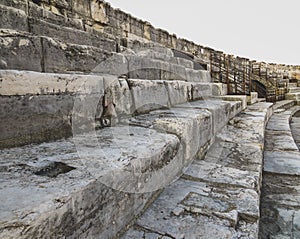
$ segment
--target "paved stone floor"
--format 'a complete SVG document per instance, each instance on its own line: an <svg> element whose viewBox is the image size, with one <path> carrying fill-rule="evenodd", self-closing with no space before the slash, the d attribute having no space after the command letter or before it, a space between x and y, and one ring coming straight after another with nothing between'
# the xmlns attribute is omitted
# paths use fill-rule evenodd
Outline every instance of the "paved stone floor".
<svg viewBox="0 0 300 239"><path fill-rule="evenodd" d="M284 111L279 111L272 116L266 130L266 145L265 156L264 175L262 195L261 210L260 239L295 239L300 238L300 154L296 144L299 133L299 123L298 112L292 119L290 128L290 119L294 112L300 110L299 106L296 106ZM296 136L294 141L293 135Z"/></svg>
<svg viewBox="0 0 300 239"><path fill-rule="evenodd" d="M122 239L151 238L158 238L162 239L171 238L181 239L216 238L258 238L260 193L264 140L264 127L272 112L271 103L258 103L249 107L245 111L234 118L219 134L204 159L199 159L193 162L181 178L166 188L159 197L124 235Z"/></svg>

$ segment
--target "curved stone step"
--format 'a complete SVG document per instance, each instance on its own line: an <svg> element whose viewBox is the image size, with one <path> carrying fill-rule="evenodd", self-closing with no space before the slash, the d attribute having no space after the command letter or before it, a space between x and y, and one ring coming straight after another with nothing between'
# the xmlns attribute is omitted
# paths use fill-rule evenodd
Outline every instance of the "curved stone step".
<svg viewBox="0 0 300 239"><path fill-rule="evenodd" d="M239 237L250 238L258 238L260 194L261 175L263 159L264 128L272 112L272 103L258 103L251 106L236 117L218 134L216 142L211 146L203 160L195 160L185 172L181 178L167 187L158 198L123 236L122 238L143 238L150 235L156 238L231 238Z"/></svg>
<svg viewBox="0 0 300 239"><path fill-rule="evenodd" d="M116 120L138 113L146 113L152 110L164 108L169 108L175 105L197 100L204 99L221 94L222 88L219 84L211 83L198 83L178 81L155 81L135 79L124 79L111 75L58 74L54 73L43 73L26 71L6 70L0 70L0 101L3 106L0 111L0 127L1 131L0 142L0 148L22 145L30 143L47 141L64 137L70 136L72 132L71 126L72 118L74 111L74 103L81 94L90 100L89 107L92 111L93 105L97 106L94 117L100 118L104 113L103 102L104 97L107 102L113 102ZM9 120L10 124L6 125Z"/></svg>
<svg viewBox="0 0 300 239"><path fill-rule="evenodd" d="M261 207L261 214L260 237L263 238L296 238L300 237L299 228L299 220L300 212L299 208L300 198L299 200L300 186L300 153L292 134L290 124L290 120L294 113L300 110L299 106L294 106L289 109L277 111L271 118L266 130L266 149L264 153L264 168Z"/></svg>
<svg viewBox="0 0 300 239"><path fill-rule="evenodd" d="M189 107L181 107L167 111L155 111L140 118L141 125L154 120L155 127L139 127L132 125L124 124L98 131L84 134L76 134L73 138L37 145L30 145L19 148L5 149L0 151L0 161L3 175L0 188L1 208L1 225L0 234L2 238L46 238L50 237L103 238L110 238L114 236L139 214L150 200L157 195L158 191L181 174L183 169L199 154L204 154L209 143L214 135L212 130L213 114L204 109Z"/></svg>

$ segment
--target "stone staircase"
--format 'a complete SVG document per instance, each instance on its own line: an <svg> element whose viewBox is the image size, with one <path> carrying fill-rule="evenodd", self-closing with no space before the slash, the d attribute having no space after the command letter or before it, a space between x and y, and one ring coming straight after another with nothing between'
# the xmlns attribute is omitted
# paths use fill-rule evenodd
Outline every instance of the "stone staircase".
<svg viewBox="0 0 300 239"><path fill-rule="evenodd" d="M0 1L1 20L0 43L0 98L1 102L0 127L1 131L0 142L1 193L0 238L113 238L142 213L168 184L181 176L184 169L196 158L205 154L217 134L231 118L246 108L247 100L246 96L226 98L226 88L221 84L211 82L209 72L196 66L196 62L176 56L172 50L150 43L140 43L139 47L123 47L113 35L100 33L88 27L78 15L61 15L47 9L41 1Z"/></svg>
<svg viewBox="0 0 300 239"><path fill-rule="evenodd" d="M211 82L209 71L191 59L187 59L172 50L153 43L129 39L125 45L114 33L104 33L95 27L97 23L82 17L81 13L87 10L85 3L73 6L76 1L57 1L49 7L49 1L0 0L0 7L0 114L0 201L0 238L162 238L197 238L220 237L255 238L258 232L259 208L264 127L272 111L271 104L262 102L247 107L247 102L254 104L257 96L227 96L227 88L223 84ZM70 3L75 12L66 11ZM257 156L253 162L252 154Z"/></svg>

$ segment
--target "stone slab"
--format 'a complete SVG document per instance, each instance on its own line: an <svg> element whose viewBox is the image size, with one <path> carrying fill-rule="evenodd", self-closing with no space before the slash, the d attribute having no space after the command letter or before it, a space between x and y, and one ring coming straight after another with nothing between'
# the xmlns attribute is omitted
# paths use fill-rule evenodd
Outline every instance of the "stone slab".
<svg viewBox="0 0 300 239"><path fill-rule="evenodd" d="M98 147L94 147L93 134L77 135L74 139L70 139L38 145L31 145L19 148L7 149L0 152L1 167L3 173L0 186L1 210L0 217L1 223L0 238L44 238L53 237L58 238L64 236L80 238L108 238L113 236L135 217L143 208L147 201L151 198L153 190L142 193L137 193L139 188L146 186L140 176L145 175L148 169L150 174L155 174L154 180L159 180L155 183L149 181L151 186L161 184L168 174L164 173L159 177L157 173L160 167L164 168L172 165L169 172L175 172L172 162L173 157L177 164L176 157L178 142L178 138L173 135L162 134L150 129L122 126L98 131L96 136ZM129 177L123 177L129 172L134 173ZM140 184L135 181L134 177L140 178ZM118 190L114 186L125 189L123 192ZM117 173L120 168L123 173ZM135 165L142 166L135 169ZM114 178L109 177L113 174Z"/></svg>
<svg viewBox="0 0 300 239"><path fill-rule="evenodd" d="M264 156L265 159L264 170L266 172L281 174L296 175L300 176L300 154L296 152L290 152L270 151L265 151Z"/></svg>
<svg viewBox="0 0 300 239"><path fill-rule="evenodd" d="M42 46L40 38L35 36L30 36L26 34L20 34L13 30L0 30L0 69L30 70L35 71L41 72L43 68L42 63L43 56L42 51Z"/></svg>

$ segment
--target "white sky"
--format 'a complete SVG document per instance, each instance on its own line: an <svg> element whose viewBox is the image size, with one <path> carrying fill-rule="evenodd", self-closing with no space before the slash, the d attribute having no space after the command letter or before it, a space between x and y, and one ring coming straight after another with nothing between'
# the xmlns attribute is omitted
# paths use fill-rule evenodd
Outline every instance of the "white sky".
<svg viewBox="0 0 300 239"><path fill-rule="evenodd" d="M256 60L277 63L300 65L300 0L210 0L187 0L183 1L169 0L106 0L115 8L119 8L126 12L130 13L134 16L149 22L155 27L166 30L171 34L175 33L179 37L185 38L201 45L210 47L215 49Z"/></svg>

